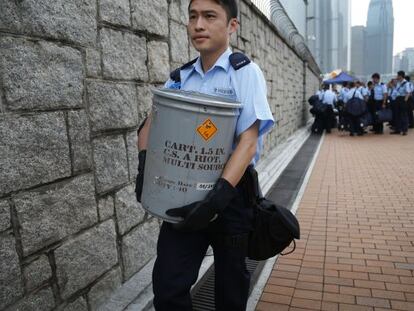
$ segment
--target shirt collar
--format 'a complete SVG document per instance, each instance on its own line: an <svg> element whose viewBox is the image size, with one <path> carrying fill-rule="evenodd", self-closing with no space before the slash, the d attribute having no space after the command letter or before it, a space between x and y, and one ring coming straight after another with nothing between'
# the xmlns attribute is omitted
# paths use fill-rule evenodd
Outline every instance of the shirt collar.
<svg viewBox="0 0 414 311"><path fill-rule="evenodd" d="M195 63L191 66L182 71L181 77L182 79L182 83L184 83L187 78L195 71L202 76L206 75L205 74L202 68L201 60L199 56ZM217 60L216 62L209 71L213 70L215 67L219 67L223 69L227 72L229 71L230 65L229 57L232 53L231 49L227 47L227 50L223 53L221 55Z"/></svg>

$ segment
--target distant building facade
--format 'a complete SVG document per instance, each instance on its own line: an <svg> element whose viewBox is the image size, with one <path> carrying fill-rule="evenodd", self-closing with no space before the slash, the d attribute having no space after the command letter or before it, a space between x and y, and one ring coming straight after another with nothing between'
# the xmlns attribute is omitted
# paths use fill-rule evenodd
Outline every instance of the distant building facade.
<svg viewBox="0 0 414 311"><path fill-rule="evenodd" d="M351 64L351 16L350 11L351 9L350 0L308 0L307 26L308 30L308 45L323 72L330 72L335 69L350 70Z"/></svg>
<svg viewBox="0 0 414 311"><path fill-rule="evenodd" d="M395 56L394 57L394 73L398 72L399 70L403 70L407 73L409 73L414 71L414 48L408 48L403 51L403 52L399 53Z"/></svg>
<svg viewBox="0 0 414 311"><path fill-rule="evenodd" d="M393 44L394 26L393 5L392 0L371 0L368 11L366 30L365 67L365 74L369 74L375 72L386 74L392 73L393 69Z"/></svg>
<svg viewBox="0 0 414 311"><path fill-rule="evenodd" d="M351 29L351 47L352 45L351 54L351 72L357 76L362 76L366 75L365 68L365 53L366 45L365 47L366 28L363 26L353 26Z"/></svg>

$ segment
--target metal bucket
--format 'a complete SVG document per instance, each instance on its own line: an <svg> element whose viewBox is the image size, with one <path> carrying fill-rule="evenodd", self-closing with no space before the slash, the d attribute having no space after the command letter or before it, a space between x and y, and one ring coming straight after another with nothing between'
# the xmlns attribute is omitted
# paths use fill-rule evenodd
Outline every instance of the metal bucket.
<svg viewBox="0 0 414 311"><path fill-rule="evenodd" d="M153 104L151 116L151 124L147 150L142 198L143 208L149 213L166 221L175 223L182 220L178 217L169 217L164 211L204 199L222 173L224 167L231 153L237 119L241 104L226 98L178 90L163 89L161 90L153 90Z"/></svg>

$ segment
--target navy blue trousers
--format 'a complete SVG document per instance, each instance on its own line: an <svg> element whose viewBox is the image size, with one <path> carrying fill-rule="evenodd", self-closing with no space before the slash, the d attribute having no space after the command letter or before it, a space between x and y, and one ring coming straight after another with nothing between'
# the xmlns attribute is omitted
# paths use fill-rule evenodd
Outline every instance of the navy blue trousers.
<svg viewBox="0 0 414 311"><path fill-rule="evenodd" d="M409 110L407 101L406 103L403 96L397 97L396 102L396 122L395 131L398 132L407 132L408 128L408 110Z"/></svg>
<svg viewBox="0 0 414 311"><path fill-rule="evenodd" d="M229 237L247 237L247 233L251 230L253 215L253 210L247 203L246 192L238 186L239 194L216 220L210 224L207 229L189 233L176 231L170 223L164 222L161 228L157 246L157 258L154 266L153 275L154 306L157 311L192 311L192 305L190 291L191 287L195 284L202 261L209 245L213 247L214 255L215 281L215 302L216 310L229 310L240 311L245 310L247 302L250 283L250 275L246 268L245 260L247 253L247 245L239 245L231 246L222 241Z"/></svg>

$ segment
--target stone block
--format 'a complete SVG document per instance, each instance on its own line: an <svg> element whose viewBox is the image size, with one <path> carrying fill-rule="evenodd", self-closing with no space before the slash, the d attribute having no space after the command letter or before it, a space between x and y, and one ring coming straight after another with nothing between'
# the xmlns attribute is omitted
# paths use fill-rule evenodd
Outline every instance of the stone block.
<svg viewBox="0 0 414 311"><path fill-rule="evenodd" d="M138 139L136 130L127 134L127 149L128 157L129 171L130 181L134 181L135 183L137 173L138 161L138 156L137 139Z"/></svg>
<svg viewBox="0 0 414 311"><path fill-rule="evenodd" d="M182 25L187 25L188 21L188 10L189 0L174 0L176 1L171 1L170 6L170 18L179 23L184 24Z"/></svg>
<svg viewBox="0 0 414 311"><path fill-rule="evenodd" d="M122 281L121 271L119 267L114 270L108 273L92 287L88 294L88 298L90 306L92 311L99 310L99 307L106 302L114 291L121 285Z"/></svg>
<svg viewBox="0 0 414 311"><path fill-rule="evenodd" d="M40 189L35 191L25 192L14 197L14 201L20 226L20 231L24 254L26 255L60 240L65 237L92 225L97 221L97 211L95 197L95 192L93 178L91 175L83 175L64 182L57 183L47 187L46 189Z"/></svg>
<svg viewBox="0 0 414 311"><path fill-rule="evenodd" d="M0 232L3 231L4 231L11 227L10 208L9 203L5 200L1 201L0 202Z"/></svg>
<svg viewBox="0 0 414 311"><path fill-rule="evenodd" d="M68 1L64 0L46 1L28 0L22 1L4 0L0 2L0 12L2 12L2 17L0 20L0 29L44 37L48 37L64 41L69 41L77 44L93 46L96 42L97 27L96 14L97 16L96 0L74 0Z"/></svg>
<svg viewBox="0 0 414 311"><path fill-rule="evenodd" d="M2 143L2 148L0 148L0 195L13 191L53 181L59 178L70 176L71 170L71 166L69 152L69 144L66 129L64 114L60 112L38 114L34 116L24 116L6 115L0 116L0 135Z"/></svg>
<svg viewBox="0 0 414 311"><path fill-rule="evenodd" d="M82 107L83 80L84 76L81 53L77 50L69 47L61 46L48 42L33 42L19 38L3 37L0 40L0 77L3 81L4 87L5 104L7 109L12 110L22 109L27 110L37 110Z"/></svg>
<svg viewBox="0 0 414 311"><path fill-rule="evenodd" d="M115 206L119 232L122 236L124 234L139 223L143 221L145 214L144 210L138 204L136 200L136 195L134 190L134 186L131 185L127 187L116 193L115 198Z"/></svg>
<svg viewBox="0 0 414 311"><path fill-rule="evenodd" d="M43 255L23 268L26 284L26 290L30 292L31 291L41 285L50 278L52 277L52 273L50 264L47 256Z"/></svg>
<svg viewBox="0 0 414 311"><path fill-rule="evenodd" d="M101 56L99 51L95 49L89 48L87 49L86 50L86 73L88 77L97 77L101 75L102 74L101 65Z"/></svg>
<svg viewBox="0 0 414 311"><path fill-rule="evenodd" d="M122 238L122 255L124 267L124 275L126 279L128 279L145 265L156 253L156 247L159 231L159 224L157 220L153 218L151 220L136 228Z"/></svg>
<svg viewBox="0 0 414 311"><path fill-rule="evenodd" d="M171 50L171 61L183 64L187 62L189 58L188 51L188 46L189 44L187 32L187 28L184 26L173 21L170 21L170 35L172 39L170 48Z"/></svg>
<svg viewBox="0 0 414 311"><path fill-rule="evenodd" d="M96 81L89 81L87 85L87 89L89 100L89 110L92 130L96 131L127 128L137 126L138 122L138 113L136 88L134 84L116 83Z"/></svg>
<svg viewBox="0 0 414 311"><path fill-rule="evenodd" d="M153 95L151 91L151 86L144 84L140 84L137 86L138 108L138 113L139 125L147 117L150 110L152 106L152 101Z"/></svg>
<svg viewBox="0 0 414 311"><path fill-rule="evenodd" d="M48 311L53 309L55 305L53 293L51 287L47 287L40 290L30 294L26 296L14 306L11 310L22 311Z"/></svg>
<svg viewBox="0 0 414 311"><path fill-rule="evenodd" d="M86 301L83 297L79 297L78 299L64 307L62 310L63 311L88 311L88 309Z"/></svg>
<svg viewBox="0 0 414 311"><path fill-rule="evenodd" d="M151 33L163 36L168 36L168 5L167 0L131 0L132 21L132 25L135 29L147 31Z"/></svg>
<svg viewBox="0 0 414 311"><path fill-rule="evenodd" d="M100 0L100 17L102 21L105 21L110 23L115 24L126 26L130 26L130 7L129 0Z"/></svg>
<svg viewBox="0 0 414 311"><path fill-rule="evenodd" d="M154 41L149 41L148 44L148 61L149 77L151 82L164 82L168 80L170 71L169 58L169 47L166 42Z"/></svg>
<svg viewBox="0 0 414 311"><path fill-rule="evenodd" d="M67 298L75 292L87 286L112 267L117 263L118 258L116 246L116 239L115 226L112 220L109 220L83 233L79 236L67 242L55 250L56 273L58 282L62 297Z"/></svg>
<svg viewBox="0 0 414 311"><path fill-rule="evenodd" d="M74 174L78 172L91 169L92 163L91 149L90 142L90 131L88 119L86 112L83 110L78 111L71 111L68 113L69 131L69 135L70 139Z"/></svg>
<svg viewBox="0 0 414 311"><path fill-rule="evenodd" d="M118 79L137 79L145 82L148 78L148 74L146 64L147 59L146 44L146 39L130 33L122 33L122 32L104 28L101 31L101 46L103 51L102 55L103 61L103 75L106 77Z"/></svg>
<svg viewBox="0 0 414 311"><path fill-rule="evenodd" d="M128 182L128 167L125 143L122 136L117 136L113 137L106 137L95 139L93 142L94 158L96 173L95 171L96 181L96 185L98 193L101 193L109 190Z"/></svg>
<svg viewBox="0 0 414 311"><path fill-rule="evenodd" d="M19 297L23 295L23 290L18 256L16 252L15 241L14 236L8 234L6 235L1 235L0 238L0 284L0 309L3 310L7 306L16 301Z"/></svg>
<svg viewBox="0 0 414 311"><path fill-rule="evenodd" d="M112 196L108 196L104 198L101 198L98 202L99 217L100 221L106 220L114 215L114 200Z"/></svg>

